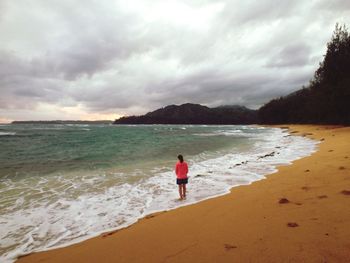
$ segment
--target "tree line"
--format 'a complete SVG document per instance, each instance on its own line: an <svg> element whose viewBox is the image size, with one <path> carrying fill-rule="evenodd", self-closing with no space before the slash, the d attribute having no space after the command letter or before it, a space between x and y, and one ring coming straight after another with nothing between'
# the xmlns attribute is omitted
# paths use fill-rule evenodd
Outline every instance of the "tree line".
<svg viewBox="0 0 350 263"><path fill-rule="evenodd" d="M272 100L260 108L258 112L260 123L265 124L293 123L308 124L337 124L350 125L350 36L345 25L336 24L334 32L330 42L327 45L327 51L323 61L320 64L308 86L286 96Z"/></svg>

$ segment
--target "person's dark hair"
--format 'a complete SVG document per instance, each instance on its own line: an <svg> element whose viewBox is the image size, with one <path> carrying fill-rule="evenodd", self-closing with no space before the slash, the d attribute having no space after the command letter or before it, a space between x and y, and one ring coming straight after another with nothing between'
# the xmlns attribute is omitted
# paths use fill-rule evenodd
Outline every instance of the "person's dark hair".
<svg viewBox="0 0 350 263"><path fill-rule="evenodd" d="M181 163L184 161L183 158L184 157L180 154L179 156L178 154L178 158Z"/></svg>

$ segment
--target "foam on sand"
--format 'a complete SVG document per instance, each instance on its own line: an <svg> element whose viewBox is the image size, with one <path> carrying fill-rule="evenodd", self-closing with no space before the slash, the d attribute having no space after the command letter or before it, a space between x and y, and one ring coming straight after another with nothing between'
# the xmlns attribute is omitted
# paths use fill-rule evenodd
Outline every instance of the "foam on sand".
<svg viewBox="0 0 350 263"><path fill-rule="evenodd" d="M225 130L215 132L215 135L232 136L246 136L250 138L259 137L253 148L243 152L233 151L220 155L208 153L203 153L189 160L190 170L187 201L177 202L178 195L173 169L160 167L154 168L151 172L153 176L147 176L133 183L112 183L126 174L100 175L87 175L79 178L56 175L49 178L41 178L36 181L32 178L23 181L14 188L10 188L13 184L10 178L3 180L0 194L7 197L6 191L17 191L21 193L21 199L5 198L1 201L8 204L12 202L13 206L8 206L6 214L0 215L0 246L6 249L6 253L0 259L4 262L10 262L20 255L40 250L45 250L78 242L101 233L125 227L135 222L140 218L152 213L176 208L228 193L233 186L245 185L264 178L268 174L275 172L277 165L288 164L297 159L311 154L316 148L316 142L303 137L291 136L281 129L270 129L268 133L261 134L257 133L245 134L240 130L229 132ZM80 189L79 195L76 194L76 189ZM23 234L18 235L19 228ZM30 201L34 195L35 201ZM137 171L142 175L143 171Z"/></svg>

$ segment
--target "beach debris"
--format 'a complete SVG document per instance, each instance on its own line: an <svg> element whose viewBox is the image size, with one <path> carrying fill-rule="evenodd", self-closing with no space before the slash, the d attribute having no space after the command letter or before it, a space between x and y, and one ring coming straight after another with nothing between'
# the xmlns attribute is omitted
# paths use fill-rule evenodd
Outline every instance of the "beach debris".
<svg viewBox="0 0 350 263"><path fill-rule="evenodd" d="M299 202L295 202L295 204L299 206L303 204Z"/></svg>
<svg viewBox="0 0 350 263"><path fill-rule="evenodd" d="M281 198L279 201L280 204L284 204L289 203L291 202L286 198Z"/></svg>
<svg viewBox="0 0 350 263"><path fill-rule="evenodd" d="M323 138L319 141L325 141L325 138Z"/></svg>
<svg viewBox="0 0 350 263"><path fill-rule="evenodd" d="M328 198L328 196L326 195L321 195L317 197L320 199Z"/></svg>
<svg viewBox="0 0 350 263"><path fill-rule="evenodd" d="M115 230L113 231L112 231L104 233L101 235L103 239L104 238L110 236L118 232L120 230Z"/></svg>
<svg viewBox="0 0 350 263"><path fill-rule="evenodd" d="M333 152L333 150L329 150L328 152Z"/></svg>
<svg viewBox="0 0 350 263"><path fill-rule="evenodd" d="M230 244L224 244L225 249L228 250L234 249L238 247Z"/></svg>
<svg viewBox="0 0 350 263"><path fill-rule="evenodd" d="M312 133L303 133L303 137L313 135Z"/></svg>
<svg viewBox="0 0 350 263"><path fill-rule="evenodd" d="M149 214L151 215L148 215L144 218L146 219L150 219L155 217L155 215L153 214Z"/></svg>
<svg viewBox="0 0 350 263"><path fill-rule="evenodd" d="M199 177L203 177L208 175L202 174L197 174L195 177L195 178Z"/></svg>
<svg viewBox="0 0 350 263"><path fill-rule="evenodd" d="M310 172L310 170L308 169L303 172Z"/></svg>
<svg viewBox="0 0 350 263"><path fill-rule="evenodd" d="M310 187L306 186L302 186L304 187L301 187L301 189L306 191L310 190Z"/></svg>
<svg viewBox="0 0 350 263"><path fill-rule="evenodd" d="M249 161L241 161L243 162L233 165L235 166L239 166L245 164L249 163L247 162Z"/></svg>
<svg viewBox="0 0 350 263"><path fill-rule="evenodd" d="M97 215L102 217L107 215L107 213L103 212L105 213L100 213Z"/></svg>
<svg viewBox="0 0 350 263"><path fill-rule="evenodd" d="M299 133L299 131L293 131L289 133L294 133L292 134L296 133Z"/></svg>
<svg viewBox="0 0 350 263"><path fill-rule="evenodd" d="M347 169L343 166L340 166L339 169L340 170L344 170Z"/></svg>
<svg viewBox="0 0 350 263"><path fill-rule="evenodd" d="M258 159L260 159L273 156L275 155L275 152L271 152L271 153L261 156L258 157Z"/></svg>
<svg viewBox="0 0 350 263"><path fill-rule="evenodd" d="M287 223L287 226L290 227L296 227L300 226L296 223L294 222L291 222Z"/></svg>
<svg viewBox="0 0 350 263"><path fill-rule="evenodd" d="M346 195L350 195L350 190L345 190L341 191L342 194Z"/></svg>

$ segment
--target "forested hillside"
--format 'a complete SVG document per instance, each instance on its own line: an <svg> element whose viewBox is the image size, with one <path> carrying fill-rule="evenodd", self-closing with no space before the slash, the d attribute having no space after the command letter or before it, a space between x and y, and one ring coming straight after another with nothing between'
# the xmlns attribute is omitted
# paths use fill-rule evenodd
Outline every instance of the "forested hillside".
<svg viewBox="0 0 350 263"><path fill-rule="evenodd" d="M327 124L341 124L350 125L350 37L346 27L337 24L331 40L327 45L327 51L323 61L320 64L308 86L287 96L274 99L259 109L259 118L261 123L266 124L289 123L304 123Z"/></svg>

